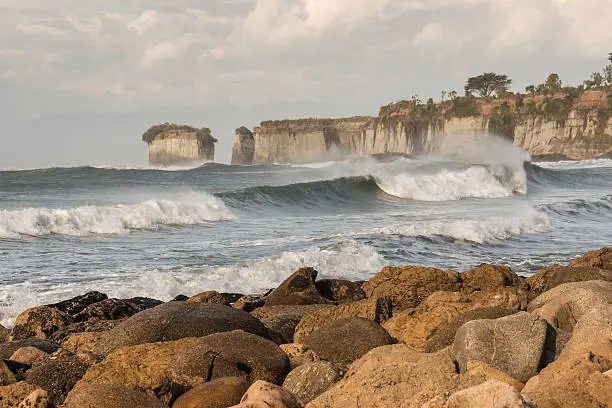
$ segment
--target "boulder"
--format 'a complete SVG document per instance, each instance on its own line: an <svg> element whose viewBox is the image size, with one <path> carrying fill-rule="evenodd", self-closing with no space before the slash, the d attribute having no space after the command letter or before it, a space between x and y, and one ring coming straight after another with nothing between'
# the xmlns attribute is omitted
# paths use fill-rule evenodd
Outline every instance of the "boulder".
<svg viewBox="0 0 612 408"><path fill-rule="evenodd" d="M12 372L4 361L0 360L0 386L4 386L12 384L16 382L17 381L15 376L13 372Z"/></svg>
<svg viewBox="0 0 612 408"><path fill-rule="evenodd" d="M538 295L562 284L574 282L589 281L593 280L612 281L612 271L594 267L573 267L554 265L539 271L525 280L532 292Z"/></svg>
<svg viewBox="0 0 612 408"><path fill-rule="evenodd" d="M141 311L155 307L165 303L159 300L145 297L135 297L127 299L122 299L134 305Z"/></svg>
<svg viewBox="0 0 612 408"><path fill-rule="evenodd" d="M252 311L251 315L261 320L272 317L282 315L297 315L301 317L314 313L320 310L332 308L334 305L324 304L316 304L312 305L286 305L266 306L260 307Z"/></svg>
<svg viewBox="0 0 612 408"><path fill-rule="evenodd" d="M191 297L186 301L191 302L209 303L220 304L230 306L241 298L242 296L241 294L219 293L215 291L206 291Z"/></svg>
<svg viewBox="0 0 612 408"><path fill-rule="evenodd" d="M500 307L489 307L470 310L459 315L436 331L429 337L423 348L424 352L435 352L443 349L449 346L453 343L457 330L464 324L472 320L491 319L495 319L513 314L513 311Z"/></svg>
<svg viewBox="0 0 612 408"><path fill-rule="evenodd" d="M305 343L311 350L315 351L320 358L324 360L330 361L341 366L346 366L358 359L372 349L378 347L392 344L395 342L391 337L379 324L363 318L351 317L335 320L313 332L305 339Z"/></svg>
<svg viewBox="0 0 612 408"><path fill-rule="evenodd" d="M323 309L314 313L304 316L296 328L294 334L294 341L297 343L304 343L304 341L309 334L332 321L348 317L361 317L375 322L381 324L390 318L392 314L392 303L389 299L383 298L371 298L357 302L349 303L329 308Z"/></svg>
<svg viewBox="0 0 612 408"><path fill-rule="evenodd" d="M426 354L418 352L406 345L391 345L377 348L369 352L359 360L352 364L348 373L333 387L308 404L308 408L325 408L329 407L340 408L368 407L387 408L418 408L438 395L449 395L457 391L482 383L484 379L466 374L461 375L456 372L455 364L447 353Z"/></svg>
<svg viewBox="0 0 612 408"><path fill-rule="evenodd" d="M4 342L8 340L9 340L10 332L10 330L1 325L0 326L0 342Z"/></svg>
<svg viewBox="0 0 612 408"><path fill-rule="evenodd" d="M181 350L175 355L169 366L170 377L177 383L189 386L219 378L231 376L246 376L250 382L261 380L281 385L290 368L289 360L287 356L276 344L271 341L249 333L239 331L214 334L200 339L189 347Z"/></svg>
<svg viewBox="0 0 612 408"><path fill-rule="evenodd" d="M120 324L122 320L104 320L93 319L85 321L76 322L56 331L56 332L51 335L50 340L60 343L64 342L72 335L78 333L97 333L111 330L119 324Z"/></svg>
<svg viewBox="0 0 612 408"><path fill-rule="evenodd" d="M202 337L210 334L234 330L243 330L264 337L269 337L268 330L261 322L245 312L222 305L206 303L177 302L167 303L157 307L143 311L127 319L111 330L104 333L95 349L96 354L104 355L119 347L147 343L171 341L191 337Z"/></svg>
<svg viewBox="0 0 612 408"><path fill-rule="evenodd" d="M234 308L248 312L251 312L265 305L265 298L261 297L247 296L243 296L235 302L232 306Z"/></svg>
<svg viewBox="0 0 612 408"><path fill-rule="evenodd" d="M272 332L277 333L280 337L282 344L293 343L293 338L296 326L297 326L303 317L299 315L281 314L261 320L264 325Z"/></svg>
<svg viewBox="0 0 612 408"><path fill-rule="evenodd" d="M304 404L295 396L288 391L276 385L262 381L257 381L249 388L243 397L240 404L235 406L235 408L303 408Z"/></svg>
<svg viewBox="0 0 612 408"><path fill-rule="evenodd" d="M589 352L581 356L573 356L566 358L561 358L542 370L540 374L530 379L521 393L529 398L539 408L584 407L610 407L612 402L612 379L604 374L608 370L612 369L612 362Z"/></svg>
<svg viewBox="0 0 612 408"><path fill-rule="evenodd" d="M22 381L5 386L0 386L0 407L5 408L14 407L18 407L22 401L26 400L31 394L37 391L43 391L36 386Z"/></svg>
<svg viewBox="0 0 612 408"><path fill-rule="evenodd" d="M589 252L569 264L570 267L592 267L604 269L608 270L612 270L612 247L608 247L597 250Z"/></svg>
<svg viewBox="0 0 612 408"><path fill-rule="evenodd" d="M226 408L240 403L243 396L247 391L251 384L245 377L224 377L197 386L179 397L172 406L172 408Z"/></svg>
<svg viewBox="0 0 612 408"><path fill-rule="evenodd" d="M329 301L336 303L348 303L362 300L366 298L365 294L359 283L346 280L334 279L323 279L315 282L315 286L320 294Z"/></svg>
<svg viewBox="0 0 612 408"><path fill-rule="evenodd" d="M590 281L586 282L577 282L562 284L540 295L529 304L528 310L546 320L554 327L568 332L572 332L577 320L583 315L593 308L612 303L612 282L598 281Z"/></svg>
<svg viewBox="0 0 612 408"><path fill-rule="evenodd" d="M509 267L486 264L481 264L480 266L460 274L463 289L465 290L492 291L500 287L507 286L527 288L527 287L519 277Z"/></svg>
<svg viewBox="0 0 612 408"><path fill-rule="evenodd" d="M17 408L47 408L52 405L48 392L41 389L37 389L30 394L19 404Z"/></svg>
<svg viewBox="0 0 612 408"><path fill-rule="evenodd" d="M368 298L386 297L391 299L395 310L404 310L418 306L421 302L431 294L438 291L458 291L461 287L461 279L459 273L449 270L440 270L435 268L415 266L407 266L403 267L385 267L371 279L363 285L363 290Z"/></svg>
<svg viewBox="0 0 612 408"><path fill-rule="evenodd" d="M288 357L292 368L293 369L303 364L311 362L320 361L319 357L314 351L309 349L305 344L297 343L293 343L289 344L284 344L279 346Z"/></svg>
<svg viewBox="0 0 612 408"><path fill-rule="evenodd" d="M504 372L519 381L524 383L530 378L537 375L538 371L554 359L555 353L555 342L554 331L545 321L530 313L520 312L513 315L492 320L473 320L460 327L456 334L451 351L452 358L459 364L460 373L467 372L467 360L480 360L495 368Z"/></svg>
<svg viewBox="0 0 612 408"><path fill-rule="evenodd" d="M23 347L34 347L48 354L52 354L53 353L60 348L60 344L45 339L29 338L30 339L11 341L0 344L0 360L8 360L12 356L14 352Z"/></svg>
<svg viewBox="0 0 612 408"><path fill-rule="evenodd" d="M88 306L95 303L108 299L108 295L96 291L92 291L82 295L63 301L53 304L45 305L58 310L69 315L75 315L84 309Z"/></svg>
<svg viewBox="0 0 612 408"><path fill-rule="evenodd" d="M171 302L175 302L179 301L183 302L184 301L188 301L189 297L185 295L180 294L176 296L171 300Z"/></svg>
<svg viewBox="0 0 612 408"><path fill-rule="evenodd" d="M98 332L88 332L86 333L77 333L73 334L66 340L62 343L61 348L71 353L76 354L93 354L96 346L100 340L102 333Z"/></svg>
<svg viewBox="0 0 612 408"><path fill-rule="evenodd" d="M48 338L56 331L67 326L73 322L73 318L69 315L61 311L51 307L45 306L40 306L25 310L17 318L10 337L11 340L21 340L33 337L44 339Z"/></svg>
<svg viewBox="0 0 612 408"><path fill-rule="evenodd" d="M612 361L612 303L604 305L600 305L592 309L580 317L576 324L569 340L561 352L560 357L563 358L579 356L591 353L605 358Z"/></svg>
<svg viewBox="0 0 612 408"><path fill-rule="evenodd" d="M63 408L86 408L90 407L101 408L166 408L166 405L155 398L140 390L116 385L102 384L88 384L74 390L68 395Z"/></svg>
<svg viewBox="0 0 612 408"><path fill-rule="evenodd" d="M527 400L514 388L503 382L491 380L482 384L459 391L451 395L444 404L434 403L426 404L423 408L536 408Z"/></svg>
<svg viewBox="0 0 612 408"><path fill-rule="evenodd" d="M326 303L326 299L318 292L315 282L318 272L312 268L301 268L295 272L288 278L277 288L268 295L265 302L265 306L284 305L295 305L322 304Z"/></svg>
<svg viewBox="0 0 612 408"><path fill-rule="evenodd" d="M73 357L57 359L49 359L42 363L33 366L27 373L26 381L30 384L33 384L49 392L51 399L57 403L58 405L63 402L67 394L84 375L88 368L88 364L74 355Z"/></svg>
<svg viewBox="0 0 612 408"><path fill-rule="evenodd" d="M317 397L327 390L342 377L341 373L330 363L326 361L315 361L317 362L306 363L292 370L287 376L283 384L283 387L299 398L306 404Z"/></svg>
<svg viewBox="0 0 612 408"><path fill-rule="evenodd" d="M45 360L49 355L35 347L29 347L23 347L18 349L11 355L10 360L21 364L28 365L32 365L37 362Z"/></svg>
<svg viewBox="0 0 612 408"><path fill-rule="evenodd" d="M119 320L128 317L130 317L142 310L136 305L124 300L116 299L107 299L88 306L79 313L75 315L75 320L79 322L87 321L91 319L106 320Z"/></svg>
<svg viewBox="0 0 612 408"><path fill-rule="evenodd" d="M526 308L528 299L527 294L519 288L511 287L500 287L493 291L475 292L464 294L457 292L436 292L423 301L416 309L407 310L395 315L382 325L394 338L419 350L424 350L426 344L434 334L462 314L472 310L493 307L499 307L512 311L522 310Z"/></svg>
<svg viewBox="0 0 612 408"><path fill-rule="evenodd" d="M502 371L498 370L479 360L467 360L467 368L466 372L474 376L479 376L487 380L494 380L503 382L507 384L520 391L524 388L524 384L518 381Z"/></svg>

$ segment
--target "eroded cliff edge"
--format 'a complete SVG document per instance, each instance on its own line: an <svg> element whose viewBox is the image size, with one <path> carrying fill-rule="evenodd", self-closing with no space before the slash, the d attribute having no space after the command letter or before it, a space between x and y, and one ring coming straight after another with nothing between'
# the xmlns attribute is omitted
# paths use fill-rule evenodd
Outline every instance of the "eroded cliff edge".
<svg viewBox="0 0 612 408"><path fill-rule="evenodd" d="M216 140L212 135L209 128L197 128L185 125L180 125L165 123L165 124L153 126L144 133L142 139L148 144L150 165L172 165L183 164L198 161L214 161L215 147Z"/></svg>
<svg viewBox="0 0 612 408"><path fill-rule="evenodd" d="M246 155L240 155L240 164L300 163L326 159L331 159L348 154L396 154L417 155L435 153L443 141L458 134L493 134L509 139L536 158L563 158L579 160L612 155L612 92L608 90L589 90L581 92L552 92L544 94L523 95L519 94L503 98L487 99L470 96L458 97L436 104L431 100L425 104L414 101L402 101L382 107L377 117L357 117L337 119L311 119L266 121L254 129L252 137L235 137L234 153L252 150L252 161L245 161Z"/></svg>

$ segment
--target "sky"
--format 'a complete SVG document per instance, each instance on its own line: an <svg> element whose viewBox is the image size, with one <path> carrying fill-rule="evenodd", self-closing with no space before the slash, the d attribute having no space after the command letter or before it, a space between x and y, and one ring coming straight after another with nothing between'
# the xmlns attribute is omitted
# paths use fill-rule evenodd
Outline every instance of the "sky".
<svg viewBox="0 0 612 408"><path fill-rule="evenodd" d="M612 52L612 0L162 0L0 0L0 169L93 164L146 164L146 145L139 137L151 125L168 121L210 127L218 140L217 161L228 162L235 128L245 125L251 128L263 120L305 117L334 117L377 114L379 106L415 95L440 99L442 90L462 90L466 77L490 71L508 74L514 80L513 90L523 90L526 85L543 82L548 73L557 72L565 83L578 84L605 65L608 52Z"/></svg>

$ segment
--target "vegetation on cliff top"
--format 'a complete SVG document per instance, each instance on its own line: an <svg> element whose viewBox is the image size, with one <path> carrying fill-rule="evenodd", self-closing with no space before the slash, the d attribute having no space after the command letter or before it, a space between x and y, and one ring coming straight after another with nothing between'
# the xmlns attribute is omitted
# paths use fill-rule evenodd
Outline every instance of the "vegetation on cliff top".
<svg viewBox="0 0 612 408"><path fill-rule="evenodd" d="M142 140L150 144L153 140L167 137L177 135L181 133L195 133L196 139L202 143L214 143L218 141L213 137L209 128L203 128L199 129L192 126L173 124L167 122L159 125L154 125L145 132L142 137Z"/></svg>
<svg viewBox="0 0 612 408"><path fill-rule="evenodd" d="M355 122L362 123L366 123L376 118L366 116L353 116L355 117L341 118L308 118L296 119L276 120L262 121L260 127L285 127L290 125L293 126L317 126L334 125L340 123Z"/></svg>

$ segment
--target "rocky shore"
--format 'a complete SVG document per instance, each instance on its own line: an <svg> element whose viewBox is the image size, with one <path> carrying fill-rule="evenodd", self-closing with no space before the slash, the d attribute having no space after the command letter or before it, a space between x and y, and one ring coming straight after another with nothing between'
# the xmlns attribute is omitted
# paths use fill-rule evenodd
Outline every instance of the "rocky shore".
<svg viewBox="0 0 612 408"><path fill-rule="evenodd" d="M145 298L113 299L95 291L63 302L25 310L10 330L0 326L0 407L133 408L221 408L426 407L431 408L612 407L612 247L586 253L567 266L553 265L528 278L517 276L510 268L484 264L463 273L420 266L386 267L364 283L330 279L317 279L317 271L311 268L300 269L265 296L204 292L191 298L181 297L167 303Z"/></svg>

